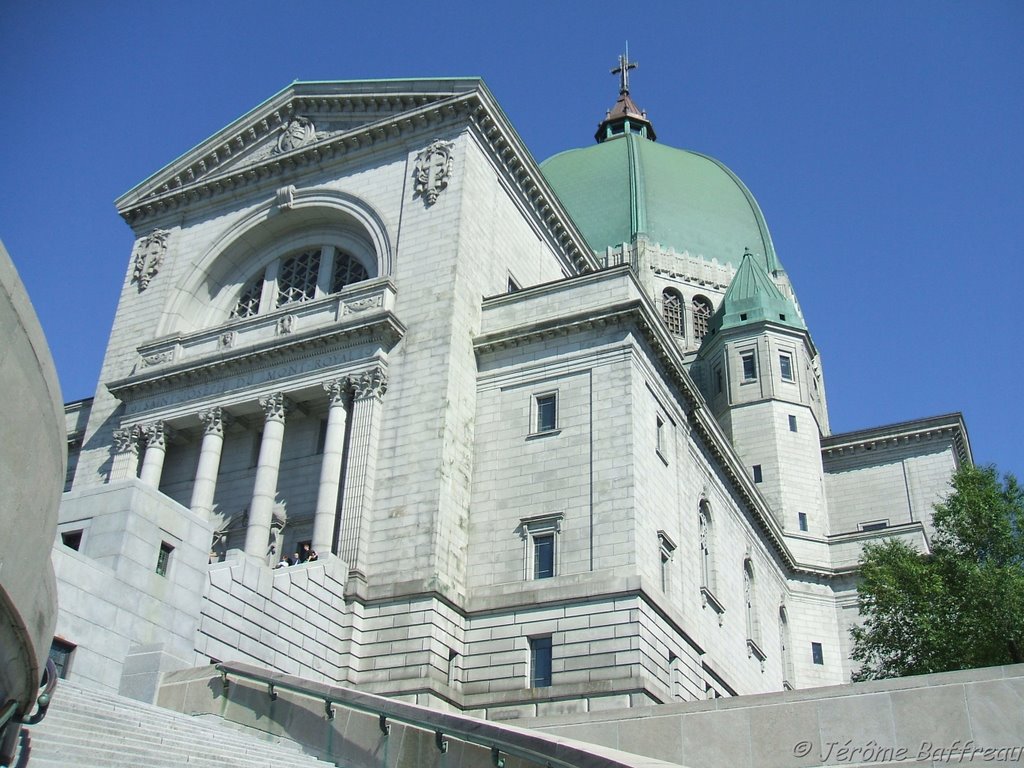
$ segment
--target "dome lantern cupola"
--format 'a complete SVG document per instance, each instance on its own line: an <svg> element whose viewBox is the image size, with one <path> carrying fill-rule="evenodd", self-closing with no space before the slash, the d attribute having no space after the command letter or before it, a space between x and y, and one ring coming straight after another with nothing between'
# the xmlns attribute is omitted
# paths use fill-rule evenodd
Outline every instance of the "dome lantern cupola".
<svg viewBox="0 0 1024 768"><path fill-rule="evenodd" d="M595 136L596 141L600 143L629 134L638 135L655 142L656 138L652 123L647 119L646 112L640 109L631 98L629 90L629 70L637 68L638 63L629 61L627 48L626 53L619 56L619 65L611 70L611 74L618 74L620 79L619 96L615 104L608 112L604 120L600 123Z"/></svg>

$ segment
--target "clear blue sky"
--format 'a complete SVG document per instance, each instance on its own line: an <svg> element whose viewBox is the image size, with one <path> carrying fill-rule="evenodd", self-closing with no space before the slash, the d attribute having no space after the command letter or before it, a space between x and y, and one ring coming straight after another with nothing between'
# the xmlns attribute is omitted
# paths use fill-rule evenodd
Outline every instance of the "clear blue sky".
<svg viewBox="0 0 1024 768"><path fill-rule="evenodd" d="M1024 300L1024 192L1024 3L1020 2L621 2L261 2L5 2L0 19L0 85L4 99L0 136L0 233L34 301L55 357L66 400L92 396L133 239L111 203L119 195L294 80L482 75L538 160L590 142L597 122L616 99L616 80L608 73L626 40L640 66L631 79L633 97L650 114L661 142L713 154L742 178L760 202L823 359L834 432L959 410L965 414L976 460L1024 475L1024 365L1019 316Z"/></svg>

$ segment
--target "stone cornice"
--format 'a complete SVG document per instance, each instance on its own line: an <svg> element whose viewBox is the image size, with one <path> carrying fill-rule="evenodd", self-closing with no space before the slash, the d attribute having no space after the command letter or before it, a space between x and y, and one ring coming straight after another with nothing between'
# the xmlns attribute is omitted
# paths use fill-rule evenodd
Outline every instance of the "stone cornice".
<svg viewBox="0 0 1024 768"><path fill-rule="evenodd" d="M405 326L388 310L368 318L327 326L316 327L307 331L279 337L239 349L226 349L214 355L143 371L108 383L107 387L112 395L123 402L154 392L173 390L194 383L277 364L290 360L313 357L328 347L336 349L376 341L386 349L393 347L405 334Z"/></svg>
<svg viewBox="0 0 1024 768"><path fill-rule="evenodd" d="M962 415L960 412L832 435L821 440L823 458L838 458L871 451L876 449L893 448L909 444L944 438L952 442L961 464L969 464L973 462L969 441Z"/></svg>

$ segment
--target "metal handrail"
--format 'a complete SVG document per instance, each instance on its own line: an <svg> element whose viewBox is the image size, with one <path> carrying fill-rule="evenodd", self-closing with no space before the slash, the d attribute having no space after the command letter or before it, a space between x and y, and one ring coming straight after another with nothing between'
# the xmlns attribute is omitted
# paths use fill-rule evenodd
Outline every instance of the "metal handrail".
<svg viewBox="0 0 1024 768"><path fill-rule="evenodd" d="M38 708L35 714L24 718L18 718L18 722L25 725L34 725L43 720L46 715L49 706L52 700L52 694L56 687L58 678L56 667L53 659L47 659L43 680L40 687L44 689L42 693L37 697L36 703Z"/></svg>
<svg viewBox="0 0 1024 768"><path fill-rule="evenodd" d="M563 741L552 744L539 735L521 732L517 734L520 738L537 742L534 748L513 743L503 734L505 727L482 720L474 720L473 724L478 733L459 726L457 716L447 713L429 711L420 707L344 688L344 696L332 695L329 685L321 692L310 689L320 684L302 682L281 674L265 672L245 664L233 662L222 662L215 665L226 691L229 684L229 675L267 685L268 697L274 700L279 692L284 690L324 701L325 716L329 720L333 720L335 704L378 717L379 727L385 739L390 735L391 721L434 732L436 745L439 751L446 752L448 748L447 736L489 749L495 768L504 768L506 755L538 763L549 768L578 768L582 765L595 765L598 760L608 768L634 768L634 766L606 756L598 757ZM550 750L553 745L561 752L562 756L552 755ZM539 751L543 747L549 751Z"/></svg>

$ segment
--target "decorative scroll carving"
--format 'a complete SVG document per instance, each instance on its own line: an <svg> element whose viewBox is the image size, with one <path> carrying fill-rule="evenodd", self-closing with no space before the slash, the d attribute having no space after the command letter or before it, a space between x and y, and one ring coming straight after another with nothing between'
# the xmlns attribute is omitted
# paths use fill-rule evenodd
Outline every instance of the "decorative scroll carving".
<svg viewBox="0 0 1024 768"><path fill-rule="evenodd" d="M352 386L351 381L348 377L344 377L322 383L323 389L327 392L330 406L343 405L346 395Z"/></svg>
<svg viewBox="0 0 1024 768"><path fill-rule="evenodd" d="M296 315L292 314L287 314L278 319L276 330L277 335L287 335L293 333L296 327L297 319Z"/></svg>
<svg viewBox="0 0 1024 768"><path fill-rule="evenodd" d="M264 411L266 420L269 421L273 420L284 421L288 411L291 410L292 404L290 400L281 392L277 392L266 396L258 398L260 406Z"/></svg>
<svg viewBox="0 0 1024 768"><path fill-rule="evenodd" d="M149 367L159 365L164 363L171 362L174 358L174 349L169 349L161 352L148 355L142 357L142 367Z"/></svg>
<svg viewBox="0 0 1024 768"><path fill-rule="evenodd" d="M139 292L145 290L158 272L161 265L167 249L167 239L170 233L166 230L154 229L152 233L140 241L136 249L132 280L137 283Z"/></svg>
<svg viewBox="0 0 1024 768"><path fill-rule="evenodd" d="M276 193L276 202L278 209L283 211L292 209L294 202L294 197L297 190L294 185L288 185L278 189Z"/></svg>
<svg viewBox="0 0 1024 768"><path fill-rule="evenodd" d="M311 119L301 116L295 116L284 125L278 138L276 146L276 153L285 153L306 145L316 140L315 128Z"/></svg>
<svg viewBox="0 0 1024 768"><path fill-rule="evenodd" d="M360 375L352 379L352 384L354 389L355 397L359 399L373 396L381 399L387 390L387 375L382 368L376 368Z"/></svg>
<svg viewBox="0 0 1024 768"><path fill-rule="evenodd" d="M224 349L229 349L233 347L236 341L237 335L235 331L227 331L220 335L218 339L218 347Z"/></svg>
<svg viewBox="0 0 1024 768"><path fill-rule="evenodd" d="M358 313L382 306L383 296L381 293L376 295L344 303L343 311L343 315Z"/></svg>
<svg viewBox="0 0 1024 768"><path fill-rule="evenodd" d="M215 434L223 437L225 428L231 424L233 418L219 406L215 406L199 412L198 417L203 425L204 430L204 434Z"/></svg>
<svg viewBox="0 0 1024 768"><path fill-rule="evenodd" d="M166 444L173 436L173 430L162 421L157 421L142 428L141 429L141 434L148 448L166 449Z"/></svg>
<svg viewBox="0 0 1024 768"><path fill-rule="evenodd" d="M414 176L414 187L415 193L423 197L427 205L431 205L435 202L441 191L447 187L453 166L452 152L454 143L438 139L433 142L425 149L418 153L415 159Z"/></svg>
<svg viewBox="0 0 1024 768"><path fill-rule="evenodd" d="M114 449L115 453L129 453L137 455L139 451L140 428L137 424L131 426L115 429L112 434L114 441Z"/></svg>

